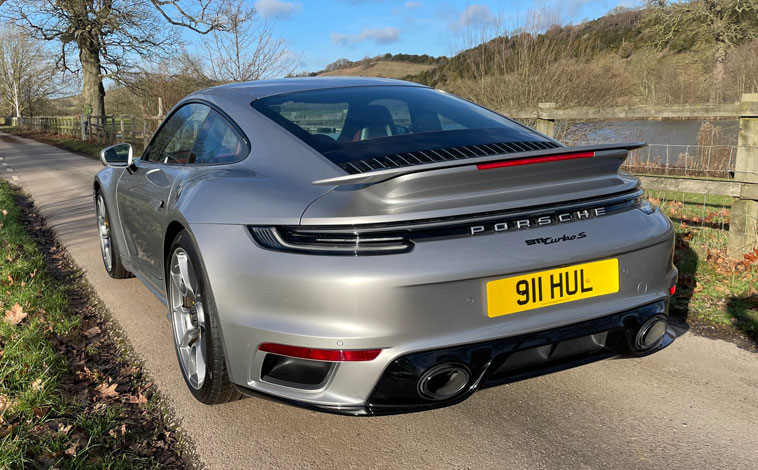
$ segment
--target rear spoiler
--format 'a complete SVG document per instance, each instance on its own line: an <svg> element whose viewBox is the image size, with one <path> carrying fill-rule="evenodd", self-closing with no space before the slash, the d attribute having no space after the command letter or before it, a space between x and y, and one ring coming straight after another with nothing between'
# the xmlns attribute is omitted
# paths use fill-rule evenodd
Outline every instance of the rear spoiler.
<svg viewBox="0 0 758 470"><path fill-rule="evenodd" d="M407 166L372 171L364 173L347 175L318 180L311 182L315 185L334 186L374 184L404 175L415 173L458 167L480 165L496 162L506 162L510 160L522 159L534 157L545 157L559 155L569 155L590 152L621 150L630 151L645 146L646 143L639 142L635 143L590 145L571 147L560 147L552 149L519 152L500 155L496 155Z"/></svg>

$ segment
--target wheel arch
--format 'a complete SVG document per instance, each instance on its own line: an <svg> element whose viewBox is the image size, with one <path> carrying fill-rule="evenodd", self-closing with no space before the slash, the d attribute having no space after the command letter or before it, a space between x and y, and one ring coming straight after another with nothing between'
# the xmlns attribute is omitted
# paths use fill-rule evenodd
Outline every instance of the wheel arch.
<svg viewBox="0 0 758 470"><path fill-rule="evenodd" d="M174 240L180 232L185 231L194 247L199 263L199 268L203 270L205 278L209 278L207 272L202 254L197 242L189 228L189 224L176 220L172 220L167 226L163 242L163 250L164 274L167 270L166 265L170 262L169 258L172 244ZM221 339L223 351L228 371L228 351L222 327L220 323L217 326ZM169 277L164 275L164 285L166 304L170 310L169 299ZM206 284L207 294L214 303L215 309L215 299L212 287L210 284L210 278Z"/></svg>
<svg viewBox="0 0 758 470"><path fill-rule="evenodd" d="M171 245L176 237L181 231L186 230L188 231L184 224L178 221L172 221L167 227L164 237L163 244L163 256L164 264L166 263Z"/></svg>

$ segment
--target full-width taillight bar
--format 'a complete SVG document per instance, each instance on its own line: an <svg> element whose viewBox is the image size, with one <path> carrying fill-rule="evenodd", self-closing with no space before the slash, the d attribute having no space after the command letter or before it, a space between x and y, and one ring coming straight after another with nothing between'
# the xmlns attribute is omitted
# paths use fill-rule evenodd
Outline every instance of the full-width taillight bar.
<svg viewBox="0 0 758 470"><path fill-rule="evenodd" d="M526 165L551 162L558 161L578 159L591 158L595 156L595 152L577 152L577 153L543 156L530 157L513 159L481 164L477 164L477 170L484 170L506 167Z"/></svg>
<svg viewBox="0 0 758 470"><path fill-rule="evenodd" d="M364 361L370 361L376 358L382 350L380 349L345 350L323 349L310 348L278 344L273 343L263 343L258 347L259 351L291 357L324 361L341 362Z"/></svg>

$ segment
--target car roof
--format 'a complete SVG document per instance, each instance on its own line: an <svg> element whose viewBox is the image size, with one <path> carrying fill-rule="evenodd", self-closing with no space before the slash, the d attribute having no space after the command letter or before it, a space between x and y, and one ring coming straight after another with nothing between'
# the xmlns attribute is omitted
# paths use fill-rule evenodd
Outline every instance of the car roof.
<svg viewBox="0 0 758 470"><path fill-rule="evenodd" d="M408 86L425 87L417 83L400 80L381 78L345 76L333 77L304 77L254 81L221 85L198 91L197 94L213 95L220 98L244 95L252 99L257 99L284 93L332 88L354 87L361 86Z"/></svg>

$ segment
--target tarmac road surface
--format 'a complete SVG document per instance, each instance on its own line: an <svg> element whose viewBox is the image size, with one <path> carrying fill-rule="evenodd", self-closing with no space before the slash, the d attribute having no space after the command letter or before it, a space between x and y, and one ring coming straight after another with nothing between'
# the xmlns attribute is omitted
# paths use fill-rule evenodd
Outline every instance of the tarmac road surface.
<svg viewBox="0 0 758 470"><path fill-rule="evenodd" d="M123 329L157 385L181 420L181 430L194 442L199 460L212 469L287 468L592 468L604 469L669 468L758 468L758 356L726 342L685 334L666 350L641 360L609 360L546 376L478 392L458 406L423 413L375 418L344 417L311 411L254 398L214 407L203 406L192 398L180 375L164 306L135 279L120 281L110 279L102 266L95 224L92 191L92 177L101 167L100 163L32 140L16 138L16 143L0 142L0 175L27 191Z"/></svg>

